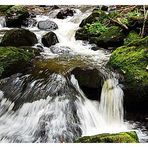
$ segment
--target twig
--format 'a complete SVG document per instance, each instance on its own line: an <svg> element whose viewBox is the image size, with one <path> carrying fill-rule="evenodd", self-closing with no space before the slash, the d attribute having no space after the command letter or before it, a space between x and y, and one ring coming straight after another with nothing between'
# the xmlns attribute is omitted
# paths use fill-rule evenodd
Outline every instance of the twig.
<svg viewBox="0 0 148 148"><path fill-rule="evenodd" d="M110 20L120 26L124 29L127 29L128 31L128 27L119 20L121 19L115 20L111 18L110 19Z"/></svg>
<svg viewBox="0 0 148 148"><path fill-rule="evenodd" d="M144 4L143 8L144 12L144 18L143 25L141 33L141 37L143 37L144 36L145 26L148 15L148 9L146 12L145 6Z"/></svg>

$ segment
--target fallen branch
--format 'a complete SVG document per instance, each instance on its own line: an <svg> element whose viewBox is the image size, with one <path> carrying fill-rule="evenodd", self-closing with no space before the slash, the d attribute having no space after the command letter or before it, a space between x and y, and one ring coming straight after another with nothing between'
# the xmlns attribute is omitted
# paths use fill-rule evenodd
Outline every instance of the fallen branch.
<svg viewBox="0 0 148 148"><path fill-rule="evenodd" d="M112 22L120 26L124 29L128 30L128 27L120 21L120 19L115 20L111 18L109 18Z"/></svg>

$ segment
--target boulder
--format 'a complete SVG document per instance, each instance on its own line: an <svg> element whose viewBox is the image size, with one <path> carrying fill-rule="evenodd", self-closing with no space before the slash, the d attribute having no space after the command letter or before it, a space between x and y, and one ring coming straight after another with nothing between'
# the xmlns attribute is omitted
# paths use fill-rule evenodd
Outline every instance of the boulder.
<svg viewBox="0 0 148 148"><path fill-rule="evenodd" d="M95 23L94 23L90 25L86 25L85 28L82 28L76 31L75 38L78 40L87 40L91 43L95 43L97 46L105 48L112 47L116 47L120 46L124 44L124 41L125 35L120 27L116 26L107 27L102 24L98 22L97 22Z"/></svg>
<svg viewBox="0 0 148 148"><path fill-rule="evenodd" d="M27 49L12 47L0 47L0 78L8 77L9 76L15 73L21 72L25 72L25 71L27 68L27 66L30 66L30 62L33 57L35 57L35 53L34 50L27 48Z"/></svg>
<svg viewBox="0 0 148 148"><path fill-rule="evenodd" d="M37 23L38 22L34 19L32 18L28 18L22 22L22 26L29 27L35 27Z"/></svg>
<svg viewBox="0 0 148 148"><path fill-rule="evenodd" d="M92 13L92 14L89 15L86 19L82 20L82 21L79 26L82 27L86 25L86 24L90 24L96 22L96 21L100 21L100 22L109 17L108 16L104 11L103 11L99 9L94 9Z"/></svg>
<svg viewBox="0 0 148 148"><path fill-rule="evenodd" d="M106 48L111 47L118 47L124 44L124 40L125 36L120 27L116 26L111 26L113 27L110 27L98 37L92 37L88 40L90 40L90 43L95 43L100 47Z"/></svg>
<svg viewBox="0 0 148 148"><path fill-rule="evenodd" d="M124 84L124 93L125 95L124 100L125 108L132 111L133 110L142 109L147 109L148 103L148 98L147 100L148 92L148 73L146 69L148 61L148 48L147 50L148 44L148 37L144 37L146 38L139 39L135 39L129 43L124 46L122 46L118 48L114 51L113 52L110 59L108 63L108 66L115 70L119 72L122 76L120 81Z"/></svg>
<svg viewBox="0 0 148 148"><path fill-rule="evenodd" d="M103 78L101 74L97 69L81 68L76 68L72 70L71 74L73 74L78 81L79 85L87 97L92 100L99 100L101 94L102 84Z"/></svg>
<svg viewBox="0 0 148 148"><path fill-rule="evenodd" d="M0 16L1 14L4 15L5 14L7 10L13 6L14 5L0 5Z"/></svg>
<svg viewBox="0 0 148 148"><path fill-rule="evenodd" d="M24 29L12 29L8 31L7 31L3 37L1 43L2 46L17 46L15 47L22 46L32 46L38 42L35 34L32 32L28 30Z"/></svg>
<svg viewBox="0 0 148 148"><path fill-rule="evenodd" d="M50 32L48 33L44 35L43 35L42 39L41 39L44 46L47 47L51 47L49 46L54 45L59 42L57 37L55 33L54 32Z"/></svg>
<svg viewBox="0 0 148 148"><path fill-rule="evenodd" d="M101 8L102 11L108 11L109 7L105 5L104 4Z"/></svg>
<svg viewBox="0 0 148 148"><path fill-rule="evenodd" d="M6 26L9 27L21 27L23 21L27 19L26 18L30 17L29 16L29 13L26 7L24 6L18 5L20 6L13 6L9 9L6 11Z"/></svg>
<svg viewBox="0 0 148 148"><path fill-rule="evenodd" d="M72 53L71 54L72 51L69 47L63 46L60 47L52 46L50 49L52 53L60 55L66 55L70 56Z"/></svg>
<svg viewBox="0 0 148 148"><path fill-rule="evenodd" d="M44 20L46 21L39 21L38 26L39 29L44 30L54 30L58 29L58 27L56 23L52 21L48 20Z"/></svg>
<svg viewBox="0 0 148 148"><path fill-rule="evenodd" d="M75 141L75 143L139 143L138 137L135 131L130 131L132 132L124 132L112 134L107 133L91 136L86 136L82 137Z"/></svg>
<svg viewBox="0 0 148 148"><path fill-rule="evenodd" d="M59 13L58 11L57 18L60 19L64 19L68 17L66 16L73 16L75 12L74 10L70 9L66 8L68 9L62 10L61 9Z"/></svg>

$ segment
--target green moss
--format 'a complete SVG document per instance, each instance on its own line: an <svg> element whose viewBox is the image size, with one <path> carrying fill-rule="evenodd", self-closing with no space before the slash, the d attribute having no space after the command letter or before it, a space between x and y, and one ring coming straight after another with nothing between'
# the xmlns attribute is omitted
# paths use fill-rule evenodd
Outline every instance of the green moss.
<svg viewBox="0 0 148 148"><path fill-rule="evenodd" d="M34 55L33 51L32 53L22 49L13 47L0 47L0 77L3 76L13 73L15 71L25 68L25 67L35 55Z"/></svg>
<svg viewBox="0 0 148 148"><path fill-rule="evenodd" d="M135 40L127 45L128 46L123 46L116 49L112 54L110 60L108 64L115 69L116 69L123 73L125 77L125 84L129 85L127 86L133 88L136 90L138 86L139 89L144 89L148 84L148 73L146 69L146 68L148 64L148 37L145 37L147 38L136 40Z"/></svg>
<svg viewBox="0 0 148 148"><path fill-rule="evenodd" d="M138 35L140 34L138 34L134 31L131 31L128 35L124 40L124 44L128 44L133 41L136 40L138 40L142 38Z"/></svg>
<svg viewBox="0 0 148 148"><path fill-rule="evenodd" d="M136 132L132 131L130 132L123 132L115 134L111 134L105 133L107 134L101 134L93 136L88 136L82 137L77 140L76 139L76 143L137 143L139 142L138 139Z"/></svg>
<svg viewBox="0 0 148 148"><path fill-rule="evenodd" d="M109 47L117 47L122 45L123 43L124 35L121 29L119 29L121 28L117 26L114 26L110 27L98 37L94 37L90 39L92 40L89 40L93 43L97 43L96 44L101 47L106 47L104 48Z"/></svg>
<svg viewBox="0 0 148 148"><path fill-rule="evenodd" d="M104 11L98 9L94 9L91 15L90 15L80 23L80 27L82 27L86 25L86 24L90 24L95 22L98 21L102 23L106 21L105 20L109 17L108 16Z"/></svg>
<svg viewBox="0 0 148 148"><path fill-rule="evenodd" d="M5 13L8 9L12 7L12 5L0 5L0 14L5 14Z"/></svg>
<svg viewBox="0 0 148 148"><path fill-rule="evenodd" d="M145 46L147 49L148 45L148 35L147 37L139 39L136 39L132 41L127 45L130 46L139 46L137 47L141 46Z"/></svg>
<svg viewBox="0 0 148 148"><path fill-rule="evenodd" d="M103 34L99 36L98 40L103 40L105 42L109 42L107 41L113 40L120 37L121 36L123 36L122 31L120 28L121 27L115 26L113 26L111 27L103 33Z"/></svg>
<svg viewBox="0 0 148 148"><path fill-rule="evenodd" d="M10 16L14 13L16 13L17 16L17 14L22 15L26 13L28 13L28 11L26 7L22 5L16 5L11 7L9 7L11 8L6 11L6 16Z"/></svg>

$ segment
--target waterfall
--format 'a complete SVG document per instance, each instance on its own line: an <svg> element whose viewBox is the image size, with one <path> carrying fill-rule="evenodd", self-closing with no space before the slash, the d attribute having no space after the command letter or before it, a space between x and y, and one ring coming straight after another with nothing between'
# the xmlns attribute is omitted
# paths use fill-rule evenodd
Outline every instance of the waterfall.
<svg viewBox="0 0 148 148"><path fill-rule="evenodd" d="M110 125L113 122L119 123L123 123L123 92L119 85L118 80L114 78L110 79L108 79L104 82L101 95L101 99L99 108L99 112L103 115L107 123L108 122Z"/></svg>
<svg viewBox="0 0 148 148"><path fill-rule="evenodd" d="M4 16L0 16L0 28L2 28L6 26L5 17Z"/></svg>
<svg viewBox="0 0 148 148"><path fill-rule="evenodd" d="M76 40L74 36L76 31L79 27L81 21L90 14L90 10L83 13L77 9L75 15L67 18L63 20L55 18L50 18L50 20L56 22L59 28L54 30L60 42L50 48L44 47L41 42L41 37L49 31L40 30L36 27L30 26L28 29L35 33L38 39L38 44L43 47L44 51L41 54L45 59L58 57L60 61L61 56L68 58L64 65L66 65L71 56L75 57L80 56L88 62L89 67L98 69L103 74L105 78L100 98L97 100L89 100L82 91L77 80L74 75L69 74L67 75L62 75L58 73L44 73L45 77L42 77L42 73L38 73L37 77L32 74L28 74L24 75L20 74L15 74L7 78L0 81L0 142L35 143L40 142L47 143L45 142L56 143L73 142L79 137L87 135L93 135L103 133L115 133L129 130L129 128L124 121L123 106L123 98L124 94L121 88L120 88L118 80L114 76L110 77L105 66L109 59L111 54L101 49L97 51L90 50L94 45L82 41ZM0 29L4 29L5 23L4 17L0 17ZM49 19L49 16L38 16L35 18L37 21ZM61 52L51 53L51 48L57 48L57 51L61 50ZM64 52L61 55L63 49L68 50L71 52Z"/></svg>
<svg viewBox="0 0 148 148"><path fill-rule="evenodd" d="M4 94L1 90L0 95L0 141L3 142L72 142L82 135L91 135L100 133L105 132L117 132L125 129L125 127L116 128L109 126L104 115L106 109L105 107L99 111L100 106L98 101L92 101L87 98L80 88L77 81L73 74L70 78L57 74L51 74L46 81L39 79L33 79L31 75L21 76L15 75L6 80L4 84L0 88L5 92L7 92L6 96L9 96L9 98L4 97ZM115 98L119 97L122 98L120 92ZM101 91L105 96L106 91ZM120 106L116 106L117 112Z"/></svg>

